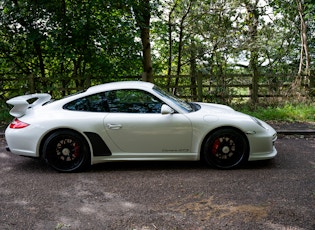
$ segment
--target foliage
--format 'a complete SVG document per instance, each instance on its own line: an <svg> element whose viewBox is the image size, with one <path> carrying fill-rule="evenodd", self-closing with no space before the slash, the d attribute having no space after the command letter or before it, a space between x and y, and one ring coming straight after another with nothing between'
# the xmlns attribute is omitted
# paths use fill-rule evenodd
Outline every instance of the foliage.
<svg viewBox="0 0 315 230"><path fill-rule="evenodd" d="M287 103L281 106L269 106L265 107L259 106L255 108L248 105L239 106L235 106L236 109L240 111L256 117L263 120L272 121L270 120L279 121L284 121L293 122L297 121L310 122L314 122L315 120L315 107L314 103L304 104L293 104Z"/></svg>
<svg viewBox="0 0 315 230"><path fill-rule="evenodd" d="M116 77L138 73L141 68L141 58L140 54L141 44L135 40L138 32L135 25L132 13L121 8L119 4L115 5L108 1L70 1L66 0L58 1L12 1L3 0L0 4L2 8L0 19L0 34L2 38L0 42L1 55L0 60L2 78L11 78L13 73L15 78L15 87L20 88L25 87L25 81L19 84L18 77L27 77L35 82L29 84L28 92L41 91L52 91L56 88L83 88L90 85L93 81L97 83L109 81L111 77Z"/></svg>
<svg viewBox="0 0 315 230"><path fill-rule="evenodd" d="M297 6L290 1L230 0L214 0L208 1L186 0L161 0L161 8L163 13L159 13L159 19L152 24L152 30L155 44L157 48L154 62L155 72L159 74L176 75L189 74L193 77L199 73L221 76L215 80L225 85L225 75L233 73L238 74L252 74L252 102L257 103L258 89L257 85L261 82L273 80L264 76L284 74L293 75L298 73L300 57L300 51L301 46ZM304 1L307 22L313 22L315 11L308 10L314 8L315 4L310 1ZM310 24L308 34L310 52L314 53L312 46L314 38L314 29ZM167 85L178 85L178 81L173 82L166 82ZM229 92L220 89L221 93L229 95ZM197 84L192 77L191 85Z"/></svg>
<svg viewBox="0 0 315 230"><path fill-rule="evenodd" d="M7 125L7 124L11 119L12 121L12 117L9 113L9 109L8 107L4 102L0 101L0 126Z"/></svg>
<svg viewBox="0 0 315 230"><path fill-rule="evenodd" d="M112 81L117 81L126 76L139 76L143 72L156 75L192 75L186 83L193 86L197 84L196 76L201 73L214 76L211 80L223 85L228 84L227 75L232 74L251 75L252 95L252 102L257 103L257 84L273 81L272 76L281 74L294 75L299 74L300 64L306 64L301 51L305 43L301 42L301 18L308 25L304 34L307 41L310 60L310 85L314 87L315 33L315 3L311 0L272 0L268 1L258 0L121 0L114 1L104 0L79 1L59 0L44 1L20 0L0 0L0 99L4 100L15 95L36 92L49 92L55 97L66 95L75 90L85 88L91 85ZM170 90L176 91L174 86L180 85L179 77L172 81L167 79L163 83ZM232 93L224 88L216 89L217 94L228 96ZM302 18L296 5L303 2L303 13ZM196 92L192 90L192 94L196 97Z"/></svg>

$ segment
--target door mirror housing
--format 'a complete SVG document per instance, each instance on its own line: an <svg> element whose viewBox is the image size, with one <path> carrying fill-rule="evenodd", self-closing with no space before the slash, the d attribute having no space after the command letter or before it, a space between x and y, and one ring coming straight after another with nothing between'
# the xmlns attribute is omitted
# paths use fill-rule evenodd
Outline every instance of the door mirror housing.
<svg viewBox="0 0 315 230"><path fill-rule="evenodd" d="M174 110L169 106L165 104L164 103L161 107L161 114L164 115L169 114L173 114L174 112Z"/></svg>

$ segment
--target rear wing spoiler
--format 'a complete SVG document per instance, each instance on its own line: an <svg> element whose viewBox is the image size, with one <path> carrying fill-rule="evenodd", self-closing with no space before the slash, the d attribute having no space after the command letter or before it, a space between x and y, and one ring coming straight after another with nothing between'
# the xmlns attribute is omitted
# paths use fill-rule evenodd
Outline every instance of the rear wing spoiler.
<svg viewBox="0 0 315 230"><path fill-rule="evenodd" d="M41 93L43 94L34 94L26 95L15 97L7 101L6 102L6 103L14 106L10 111L10 115L14 116L15 117L20 117L26 114L27 109L36 107L36 106L44 104L46 102L50 101L51 97L51 95L46 93ZM37 99L32 103L27 102L32 99Z"/></svg>

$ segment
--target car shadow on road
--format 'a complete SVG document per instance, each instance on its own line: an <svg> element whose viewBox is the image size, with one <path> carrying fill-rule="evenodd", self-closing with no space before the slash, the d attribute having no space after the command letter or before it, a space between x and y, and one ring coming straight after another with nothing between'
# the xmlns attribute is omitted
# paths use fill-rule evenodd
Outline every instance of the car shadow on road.
<svg viewBox="0 0 315 230"><path fill-rule="evenodd" d="M47 173L56 172L55 170L54 170L46 164L43 160L34 158L22 157L24 156L17 156L22 158L20 162L18 164L16 168L16 171L29 172Z"/></svg>
<svg viewBox="0 0 315 230"><path fill-rule="evenodd" d="M143 161L135 161L131 162L118 162L102 163L91 166L88 171L94 172L109 171L147 171L168 170L224 170L220 169L206 165L204 162L198 161ZM232 171L237 170L273 169L276 165L273 160L265 160L263 161L248 162L244 166L234 169L228 169Z"/></svg>
<svg viewBox="0 0 315 230"><path fill-rule="evenodd" d="M222 170L207 165L203 162L199 161L131 161L129 162L109 162L97 164L91 166L87 169L80 173L87 173L119 171L183 171L191 171L196 170L200 171L207 170ZM14 167L12 167L14 171L38 173L58 173L44 162L43 160L18 156L15 160ZM276 162L273 160L266 160L262 161L247 162L244 166L234 169L230 169L230 171L237 170L245 170L272 169L276 167Z"/></svg>
<svg viewBox="0 0 315 230"><path fill-rule="evenodd" d="M97 164L90 167L89 171L94 171L92 172L101 171L143 171L164 170L188 170L203 169L207 169L208 167L203 164L204 163L193 161L132 161L130 162L109 162Z"/></svg>
<svg viewBox="0 0 315 230"><path fill-rule="evenodd" d="M277 163L276 163L275 159L271 159L267 160L253 161L248 162L241 168L246 169L254 169L252 170L259 169L275 169L273 168L277 167Z"/></svg>

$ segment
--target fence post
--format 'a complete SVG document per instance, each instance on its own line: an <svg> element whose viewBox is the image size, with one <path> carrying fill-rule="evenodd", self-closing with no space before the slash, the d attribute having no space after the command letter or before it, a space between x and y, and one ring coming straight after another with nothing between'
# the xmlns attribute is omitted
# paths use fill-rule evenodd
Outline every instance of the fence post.
<svg viewBox="0 0 315 230"><path fill-rule="evenodd" d="M202 102L203 98L203 92L202 94L203 90L202 77L202 76L199 72L197 75L197 85L198 89L197 94L199 103L200 102Z"/></svg>

